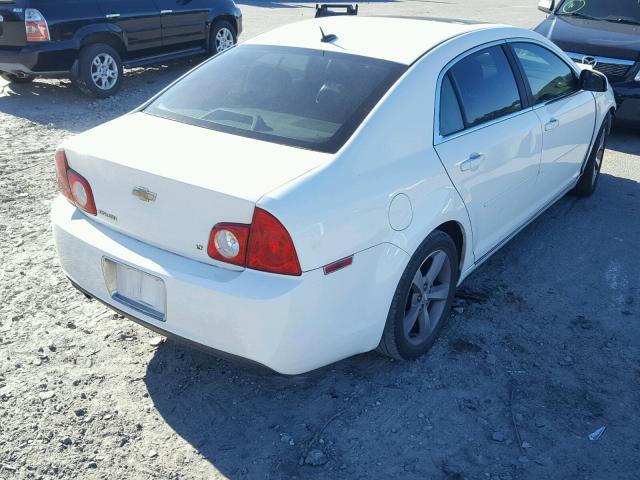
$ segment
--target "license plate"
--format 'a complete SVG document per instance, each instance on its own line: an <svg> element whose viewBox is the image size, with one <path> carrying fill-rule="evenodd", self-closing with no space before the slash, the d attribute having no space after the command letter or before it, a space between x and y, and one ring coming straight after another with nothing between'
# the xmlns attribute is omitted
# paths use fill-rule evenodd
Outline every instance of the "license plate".
<svg viewBox="0 0 640 480"><path fill-rule="evenodd" d="M103 272L106 284L112 299L159 321L165 321L166 305L166 290L164 281L160 278L124 264L105 258L103 258Z"/></svg>

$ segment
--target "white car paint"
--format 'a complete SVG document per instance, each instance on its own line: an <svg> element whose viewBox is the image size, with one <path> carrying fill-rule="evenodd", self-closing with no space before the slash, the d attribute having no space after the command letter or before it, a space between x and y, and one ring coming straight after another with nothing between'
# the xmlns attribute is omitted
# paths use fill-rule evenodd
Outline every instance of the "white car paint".
<svg viewBox="0 0 640 480"><path fill-rule="evenodd" d="M438 138L436 118L440 76L450 62L481 46L514 39L540 43L574 65L562 51L536 33L511 27L434 22L407 19L338 17L296 23L255 38L249 44L296 46L386 59L410 66L336 154L319 153L217 132L135 112L73 138L64 145L70 166L92 183L97 206L113 216L89 217L60 197L53 205L52 222L60 263L68 276L92 296L155 328L223 352L250 359L282 373L298 374L378 346L393 296L407 263L422 241L444 222L455 222L462 231L464 241L460 267L460 282L492 253L576 183L584 159L605 116L615 105L611 90L600 95L585 91L561 104L531 109L451 139ZM250 223L255 205L273 214L286 228L293 239L303 274L299 278L260 272L212 260L201 248L214 224L224 221ZM114 300L107 290L101 264L103 256L160 277L166 285L166 321L158 321ZM129 194L139 184L158 191L158 202L143 204ZM326 276L321 267L353 254L353 265ZM476 151L485 157L476 171L461 172L458 166ZM550 116L562 117L552 136L542 126ZM320 43L319 27L339 37L335 43Z"/></svg>

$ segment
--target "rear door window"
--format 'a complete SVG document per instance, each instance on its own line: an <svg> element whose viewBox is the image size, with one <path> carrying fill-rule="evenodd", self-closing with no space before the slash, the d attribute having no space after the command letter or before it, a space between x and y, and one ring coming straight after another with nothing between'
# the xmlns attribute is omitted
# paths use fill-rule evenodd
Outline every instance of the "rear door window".
<svg viewBox="0 0 640 480"><path fill-rule="evenodd" d="M533 103L537 104L549 101L568 95L579 90L579 81L573 70L567 64L554 53L539 45L528 43L513 43L512 48L523 69L533 95Z"/></svg>
<svg viewBox="0 0 640 480"><path fill-rule="evenodd" d="M522 102L514 74L505 53L499 45L481 50L462 59L450 69L449 74L453 86L459 93L461 107L465 128L473 127L522 110Z"/></svg>

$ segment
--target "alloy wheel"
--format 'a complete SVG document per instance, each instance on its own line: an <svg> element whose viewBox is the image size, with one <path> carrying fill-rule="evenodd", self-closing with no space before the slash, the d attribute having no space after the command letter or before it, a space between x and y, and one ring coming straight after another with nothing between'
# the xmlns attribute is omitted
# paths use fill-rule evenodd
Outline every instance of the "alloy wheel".
<svg viewBox="0 0 640 480"><path fill-rule="evenodd" d="M427 257L415 273L407 296L403 324L403 332L408 342L413 345L419 345L425 342L431 335L438 325L445 310L452 286L452 268L451 261L446 253L441 250L436 250Z"/></svg>
<svg viewBox="0 0 640 480"><path fill-rule="evenodd" d="M234 45L234 39L233 34L228 28L224 27L217 32L215 41L216 47L216 54L226 50L230 48Z"/></svg>
<svg viewBox="0 0 640 480"><path fill-rule="evenodd" d="M119 73L117 63L113 57L107 53L99 53L93 60L91 66L91 79L98 88L105 91L113 88L117 84Z"/></svg>

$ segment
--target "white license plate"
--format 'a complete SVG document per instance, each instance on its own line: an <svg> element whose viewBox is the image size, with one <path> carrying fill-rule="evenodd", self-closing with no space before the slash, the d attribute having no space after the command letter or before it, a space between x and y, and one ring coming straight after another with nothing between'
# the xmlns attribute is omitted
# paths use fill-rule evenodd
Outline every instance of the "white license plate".
<svg viewBox="0 0 640 480"><path fill-rule="evenodd" d="M132 267L104 258L103 263L103 271L106 284L112 299L157 320L164 321L166 310L166 288L162 279Z"/></svg>

